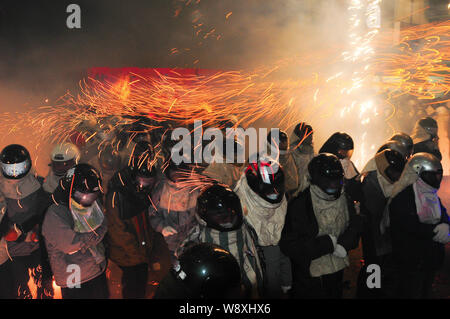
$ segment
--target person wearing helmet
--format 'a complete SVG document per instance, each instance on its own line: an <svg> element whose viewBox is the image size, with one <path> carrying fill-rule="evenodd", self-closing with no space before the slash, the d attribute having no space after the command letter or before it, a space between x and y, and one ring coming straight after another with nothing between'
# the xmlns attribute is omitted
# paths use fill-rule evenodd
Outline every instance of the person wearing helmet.
<svg viewBox="0 0 450 319"><path fill-rule="evenodd" d="M152 206L151 193L158 180L156 169L154 165L155 156L151 144L145 141L139 141L135 148L128 166L115 173L110 181L105 201L105 212L108 223L107 239L109 250L109 259L119 266L122 271L122 298L127 299L145 298L147 294L147 285L149 274L149 269L159 271L163 269L169 269L170 262L168 249L161 234L154 231L150 224L148 212ZM162 255L162 260L157 260L155 255ZM164 251L158 252L158 248Z"/></svg>
<svg viewBox="0 0 450 319"><path fill-rule="evenodd" d="M43 223L42 232L44 236L52 270L57 285L61 287L61 294L63 299L103 299L109 297L108 289L105 272L106 268L105 248L103 240L107 230L107 222L103 213L102 196L102 183L100 175L92 166L82 163L75 166L67 171L53 194L54 202L48 209Z"/></svg>
<svg viewBox="0 0 450 319"><path fill-rule="evenodd" d="M264 256L266 268L266 283L263 298L285 298L291 287L292 281L290 263L288 258L282 254L278 245L285 218L287 206L287 200L285 194L285 179L283 170L276 161L264 155L254 159L258 160L254 163L250 163L238 183L234 191L239 196L246 222L255 230L258 238L258 244L262 249Z"/></svg>
<svg viewBox="0 0 450 319"><path fill-rule="evenodd" d="M299 122L296 126L293 131L291 138L292 142L290 148L296 167L296 181L298 182L296 191L288 191L288 193L291 193L290 197L295 197L301 192L309 186L309 182L308 173L307 167L310 161L314 156L313 134L313 130L311 126L303 122Z"/></svg>
<svg viewBox="0 0 450 319"><path fill-rule="evenodd" d="M205 169L202 174L222 184L226 185L232 189L234 189L244 170L245 166L245 161L240 160L240 154L244 154L245 150L239 138L238 130L233 135L234 129L244 129L238 125L237 119L230 119L218 124L223 126L222 127L223 140L222 151L214 155L214 160ZM231 146L234 157L227 157L227 154L231 154L230 148Z"/></svg>
<svg viewBox="0 0 450 319"><path fill-rule="evenodd" d="M241 275L243 287L243 297L255 299L263 295L263 282L264 278L261 252L258 246L257 237L255 232L251 226L244 220L240 201L238 196L230 189L224 185L214 184L204 189L198 198L196 216L199 224L193 227L187 237L177 250L177 256L179 256L189 247L194 244L202 242L207 242L219 245L231 252L238 262L241 269Z"/></svg>
<svg viewBox="0 0 450 319"><path fill-rule="evenodd" d="M290 202L281 236L280 245L282 252L291 258L293 277L293 298L342 298L343 270L349 266L348 252L358 246L361 229L361 218L357 215L351 200L344 190L344 172L340 161L334 154L323 153L316 156L310 161L308 168L311 185Z"/></svg>
<svg viewBox="0 0 450 319"><path fill-rule="evenodd" d="M405 156L392 149L385 149L374 156L367 164L361 173L364 177L362 183L363 199L361 203L361 214L364 219L362 238L363 260L363 264L358 278L357 293L357 298L385 298L393 295L392 287L394 286L395 273L393 272L391 250L391 243L388 234L381 234L379 226L389 197L391 196L394 184L400 177L406 163ZM367 265L376 264L383 268L381 289L368 289L366 283L368 274L367 271Z"/></svg>
<svg viewBox="0 0 450 319"><path fill-rule="evenodd" d="M404 158L406 160L411 156L410 151L408 148L403 145L400 141L394 140L388 140L377 150L377 154L383 151L383 150L390 149L395 151L401 154Z"/></svg>
<svg viewBox="0 0 450 319"><path fill-rule="evenodd" d="M389 140L396 141L400 142L407 150L407 158L408 160L410 156L412 156L414 148L414 144L412 138L408 135L405 133L400 132L393 135L389 138Z"/></svg>
<svg viewBox="0 0 450 319"><path fill-rule="evenodd" d="M42 178L37 176L32 166L32 161L28 150L21 145L12 144L5 147L0 154L0 162L2 174L0 185L0 192L4 194L7 210L2 222L6 225L0 235L6 240L8 253L12 259L13 279L18 299L31 298L32 294L28 286L29 276L30 269L33 279L38 287L37 298L51 298L53 292L48 269L44 267L46 257L41 248L42 244L41 227L45 212L51 201L50 197L46 194L42 187Z"/></svg>
<svg viewBox="0 0 450 319"><path fill-rule="evenodd" d="M55 190L59 183L60 179L69 169L73 167L77 164L80 157L80 152L74 144L70 143L63 143L55 146L51 153L51 162L49 165L51 168L43 183L43 188L46 192L51 193Z"/></svg>
<svg viewBox="0 0 450 319"><path fill-rule="evenodd" d="M355 165L351 160L353 154L354 148L354 144L353 140L350 135L342 132L336 132L325 142L319 151L319 153L329 153L333 154L338 157L342 165L344 172L345 189L347 194L351 196L354 201L360 202L362 197L361 185L359 179L359 173Z"/></svg>
<svg viewBox="0 0 450 319"><path fill-rule="evenodd" d="M438 143L439 139L438 134L438 126L436 120L430 117L425 117L418 120L415 125L412 132L411 137L414 143L414 149L413 153L415 154L420 152L424 152L429 153L433 155L440 160L442 160L442 155L439 149L439 145Z"/></svg>
<svg viewBox="0 0 450 319"><path fill-rule="evenodd" d="M395 185L390 199L388 203L388 210L383 225L383 230L387 232L387 226L391 237L393 258L398 275L398 290L395 296L401 298L430 298L432 287L436 272L443 264L445 253L445 244L450 243L449 226L450 222L446 210L437 194L442 178L442 166L439 159L428 153L416 153L409 159L401 177Z"/></svg>
<svg viewBox="0 0 450 319"><path fill-rule="evenodd" d="M288 135L283 130L278 130L278 137L279 138L275 138L277 135L272 133L273 129L268 134L266 143L267 147L267 153L273 158L277 159L280 165L285 173L285 188L288 201L292 193L298 189L299 184L299 180L296 163L294 157L292 150L290 150L289 139Z"/></svg>
<svg viewBox="0 0 450 319"><path fill-rule="evenodd" d="M154 299L241 299L241 271L238 263L236 259L229 251L218 245L211 243L199 243L193 245L185 250L182 254L174 267L166 276L159 286L155 294Z"/></svg>
<svg viewBox="0 0 450 319"><path fill-rule="evenodd" d="M15 299L17 295L14 286L14 282L12 276L12 262L8 255L7 244L6 240L4 236L0 235L0 283L1 281L0 290L0 299ZM4 232L7 231L8 227L5 217L6 213L6 200L1 193L0 195L0 234L6 233Z"/></svg>
<svg viewBox="0 0 450 319"><path fill-rule="evenodd" d="M170 154L174 143L165 146L166 152L163 176L161 176L161 180L152 192L151 196L153 203L149 211L151 224L154 230L162 234L168 246L173 263L176 260L175 255L176 250L186 237L191 228L196 224L195 213L197 198L199 194L198 186L192 181L197 175L189 164L182 161L178 163L173 161Z"/></svg>
<svg viewBox="0 0 450 319"><path fill-rule="evenodd" d="M119 152L110 145L106 145L99 153L96 159L96 164L92 163L91 165L96 168L99 172L101 176L104 187L104 193L107 194L108 190L109 182L115 173L122 168L122 159Z"/></svg>

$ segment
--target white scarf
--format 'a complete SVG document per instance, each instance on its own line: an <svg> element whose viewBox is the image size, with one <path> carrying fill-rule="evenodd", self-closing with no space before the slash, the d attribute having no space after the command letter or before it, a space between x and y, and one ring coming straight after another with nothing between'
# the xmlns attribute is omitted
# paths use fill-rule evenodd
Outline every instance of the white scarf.
<svg viewBox="0 0 450 319"><path fill-rule="evenodd" d="M352 162L347 158L343 158L345 159L340 159L340 161L342 165L344 171L344 175L346 179L351 179L358 175L358 174Z"/></svg>
<svg viewBox="0 0 450 319"><path fill-rule="evenodd" d="M20 179L8 179L2 176L0 179L0 190L6 198L13 199L17 200L25 198L38 190L41 186L38 180L36 179L34 170L32 169L27 175Z"/></svg>
<svg viewBox="0 0 450 319"><path fill-rule="evenodd" d="M414 190L416 207L420 222L426 224L436 224L440 222L441 216L441 208L439 199L436 191L438 190L427 184L420 178L412 185Z"/></svg>
<svg viewBox="0 0 450 319"><path fill-rule="evenodd" d="M261 246L265 246L278 245L281 236L281 232L284 226L285 216L287 212L287 201L285 196L283 196L282 202L273 204L266 201L257 194L248 186L245 174L244 173L233 191L239 196L243 210L244 215L246 219L256 232L258 236L258 241Z"/></svg>
<svg viewBox="0 0 450 319"><path fill-rule="evenodd" d="M379 171L376 164L375 157L370 160L369 161L363 169L361 173L361 175L365 175L367 173L371 171L376 171L377 179L380 187L382 191L385 198L389 198L391 195L394 188L395 183L391 184Z"/></svg>
<svg viewBox="0 0 450 319"><path fill-rule="evenodd" d="M337 200L325 193L316 185L311 185L311 198L314 212L318 225L319 230L317 236L329 235L330 234L338 238L345 230L348 226L349 222L349 217L346 198L343 192ZM343 258L335 256L331 253L320 257L311 261L310 268L310 273L312 277L319 277L323 275L335 273L349 266L349 261L348 256Z"/></svg>
<svg viewBox="0 0 450 319"><path fill-rule="evenodd" d="M52 194L59 184L59 182L62 177L63 176L58 176L54 174L53 170L50 170L47 176L44 181L42 186L44 190L45 191Z"/></svg>

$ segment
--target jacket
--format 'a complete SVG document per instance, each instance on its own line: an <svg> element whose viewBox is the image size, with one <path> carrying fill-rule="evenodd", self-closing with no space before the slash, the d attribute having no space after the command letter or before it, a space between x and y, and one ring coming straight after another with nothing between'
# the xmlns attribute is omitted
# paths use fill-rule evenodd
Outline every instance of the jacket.
<svg viewBox="0 0 450 319"><path fill-rule="evenodd" d="M289 203L285 222L280 241L280 247L282 252L291 259L292 264L293 288L297 296L307 296L309 287L313 287L315 279L311 276L310 267L312 261L325 255L334 253L334 247L331 238L327 235L318 236L319 229L318 224L313 208L311 197L310 188L308 187ZM342 245L347 251L354 249L358 246L362 224L360 216L357 216L351 201L348 197L346 197L349 216L349 223L347 228L338 238L338 244Z"/></svg>
<svg viewBox="0 0 450 319"><path fill-rule="evenodd" d="M55 203L48 208L42 227L42 234L45 240L51 267L57 285L63 288L68 287L68 283L72 283L71 279L73 271L69 266L76 265L79 267L79 283L81 284L97 277L105 271L107 263L105 257L99 264L88 248L94 246L99 247L102 243L107 230L107 221L105 217L102 223L95 231L84 233L79 233L74 231L74 221L69 208L67 191L62 190L60 186L54 192ZM101 207L99 199L96 203Z"/></svg>
<svg viewBox="0 0 450 319"><path fill-rule="evenodd" d="M431 240L435 235L433 231L437 224L428 224L420 223L415 202L415 196L412 184L411 184L393 198L389 206L390 220L390 230L394 260L399 267L405 267L410 270L437 270L442 266L445 254L445 245ZM441 205L441 219L439 223L450 223L445 207Z"/></svg>
<svg viewBox="0 0 450 319"><path fill-rule="evenodd" d="M146 194L138 195L132 188L130 178L129 169L125 168L113 176L109 184L105 202L105 212L108 223L108 230L107 235L109 258L120 266L133 266L149 262L150 257L153 247L154 237L155 233L150 224L148 213L151 202Z"/></svg>
<svg viewBox="0 0 450 319"><path fill-rule="evenodd" d="M173 182L165 177L152 193L151 197L154 205L149 208L150 222L154 230L161 233L166 226L171 226L178 232L172 236L164 237L170 251L175 252L179 245L184 241L192 227L197 224L195 217L196 208L199 191L193 188L187 187L180 187L178 183Z"/></svg>

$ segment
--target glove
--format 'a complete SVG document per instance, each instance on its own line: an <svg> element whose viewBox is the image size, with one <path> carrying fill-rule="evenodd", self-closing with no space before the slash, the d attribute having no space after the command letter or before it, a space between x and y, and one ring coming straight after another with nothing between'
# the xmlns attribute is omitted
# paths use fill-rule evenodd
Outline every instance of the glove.
<svg viewBox="0 0 450 319"><path fill-rule="evenodd" d="M37 242L39 241L37 236L36 232L32 231L28 233L26 237L25 242Z"/></svg>
<svg viewBox="0 0 450 319"><path fill-rule="evenodd" d="M337 238L334 236L329 234L328 236L329 236L333 243L333 248L335 251L337 243Z"/></svg>
<svg viewBox="0 0 450 319"><path fill-rule="evenodd" d="M162 229L162 235L165 237L171 236L177 234L177 232L174 228L170 226L167 226Z"/></svg>
<svg viewBox="0 0 450 319"><path fill-rule="evenodd" d="M14 225L14 227L10 229L8 233L6 234L5 239L8 241L15 241L21 236L22 232Z"/></svg>
<svg viewBox="0 0 450 319"><path fill-rule="evenodd" d="M434 241L444 244L450 242L449 229L449 225L445 223L441 223L436 226L433 231L436 235L433 238Z"/></svg>
<svg viewBox="0 0 450 319"><path fill-rule="evenodd" d="M343 258L347 256L347 252L345 248L339 244L337 244L336 247L335 251L333 253L334 256L338 257Z"/></svg>

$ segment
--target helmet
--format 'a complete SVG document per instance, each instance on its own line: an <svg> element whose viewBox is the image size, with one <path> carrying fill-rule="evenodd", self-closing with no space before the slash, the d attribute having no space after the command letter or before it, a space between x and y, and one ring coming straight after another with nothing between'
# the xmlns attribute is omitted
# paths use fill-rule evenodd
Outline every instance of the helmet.
<svg viewBox="0 0 450 319"><path fill-rule="evenodd" d="M153 166L154 155L154 151L152 146L149 142L145 141L139 141L135 146L131 155L129 165L131 173L133 179L137 190L142 191L151 188L154 184L156 175L156 171Z"/></svg>
<svg viewBox="0 0 450 319"><path fill-rule="evenodd" d="M253 191L269 203L280 203L284 197L285 191L285 178L283 170L277 163L269 158L258 158L256 163L250 163L248 167L246 168L245 173L248 185Z"/></svg>
<svg viewBox="0 0 450 319"><path fill-rule="evenodd" d="M354 146L353 139L346 133L340 132L336 132L327 140L319 151L319 153L330 153L336 155L339 159L350 158L352 157Z"/></svg>
<svg viewBox="0 0 450 319"><path fill-rule="evenodd" d="M288 135L284 131L277 129L271 130L267 136L267 142L269 146L273 143L275 148L279 149L281 153L287 151L289 144L289 140ZM277 132L278 130L278 139L277 141L274 137L274 141L272 141L272 131ZM276 142L277 144L276 146L275 144Z"/></svg>
<svg viewBox="0 0 450 319"><path fill-rule="evenodd" d="M31 168L32 164L30 155L27 149L21 145L16 144L12 144L5 147L2 151L0 155L0 160L2 173L5 178L10 179L20 179L27 175Z"/></svg>
<svg viewBox="0 0 450 319"><path fill-rule="evenodd" d="M119 153L109 145L99 153L99 163L102 170L109 171L115 171L119 169L120 169L121 163L121 159Z"/></svg>
<svg viewBox="0 0 450 319"><path fill-rule="evenodd" d="M386 179L392 183L396 182L400 177L405 165L406 161L404 156L398 152L394 150L390 149L386 149L376 154L375 159L376 163L380 172Z"/></svg>
<svg viewBox="0 0 450 319"><path fill-rule="evenodd" d="M441 162L434 155L424 152L414 154L409 160L408 164L419 176L423 181L434 188L438 189L442 180L443 174L443 170Z"/></svg>
<svg viewBox="0 0 450 319"><path fill-rule="evenodd" d="M242 209L239 197L230 188L215 184L202 191L197 200L197 214L206 224L206 226L223 232L235 230L241 228L243 221L243 216Z"/></svg>
<svg viewBox="0 0 450 319"><path fill-rule="evenodd" d="M343 168L338 157L333 154L329 153L322 153L312 158L308 166L308 170L311 180L311 184L317 185L324 192L329 195L333 195L336 199L340 197L342 191L344 179L344 173Z"/></svg>
<svg viewBox="0 0 450 319"><path fill-rule="evenodd" d="M408 150L401 142L393 140L389 140L386 142L378 149L377 154L381 152L382 151L389 149L393 150L399 153L406 159L407 159L410 154Z"/></svg>
<svg viewBox="0 0 450 319"><path fill-rule="evenodd" d="M303 140L302 144L312 144L313 132L313 131L312 127L304 122L300 122L300 123L296 125L294 129L294 133L299 139L301 141Z"/></svg>
<svg viewBox="0 0 450 319"><path fill-rule="evenodd" d="M179 257L179 265L174 268L177 279L181 280L190 292L192 298L200 298L209 299L214 298L236 297L236 293L240 292L241 274L239 264L232 254L218 245L210 243L201 243L190 247Z"/></svg>
<svg viewBox="0 0 450 319"><path fill-rule="evenodd" d="M72 168L68 170L62 179L63 188L70 191L70 195L76 202L84 207L88 207L92 205L97 199L102 191L101 188L102 181L99 173L89 164L82 163L76 165Z"/></svg>
<svg viewBox="0 0 450 319"><path fill-rule="evenodd" d="M80 157L80 152L78 148L74 144L70 143L63 143L55 146L51 153L51 168L55 175L59 176L63 176L67 171L69 169L76 165Z"/></svg>
<svg viewBox="0 0 450 319"><path fill-rule="evenodd" d="M413 151L413 141L411 137L407 134L403 133L397 133L393 135L389 140L397 141L399 142L407 149L408 153L408 158L412 155Z"/></svg>
<svg viewBox="0 0 450 319"><path fill-rule="evenodd" d="M438 125L437 123L433 118L429 117L424 117L419 120L418 123L421 127L425 129L426 132L430 134L432 138L438 137L437 136Z"/></svg>

